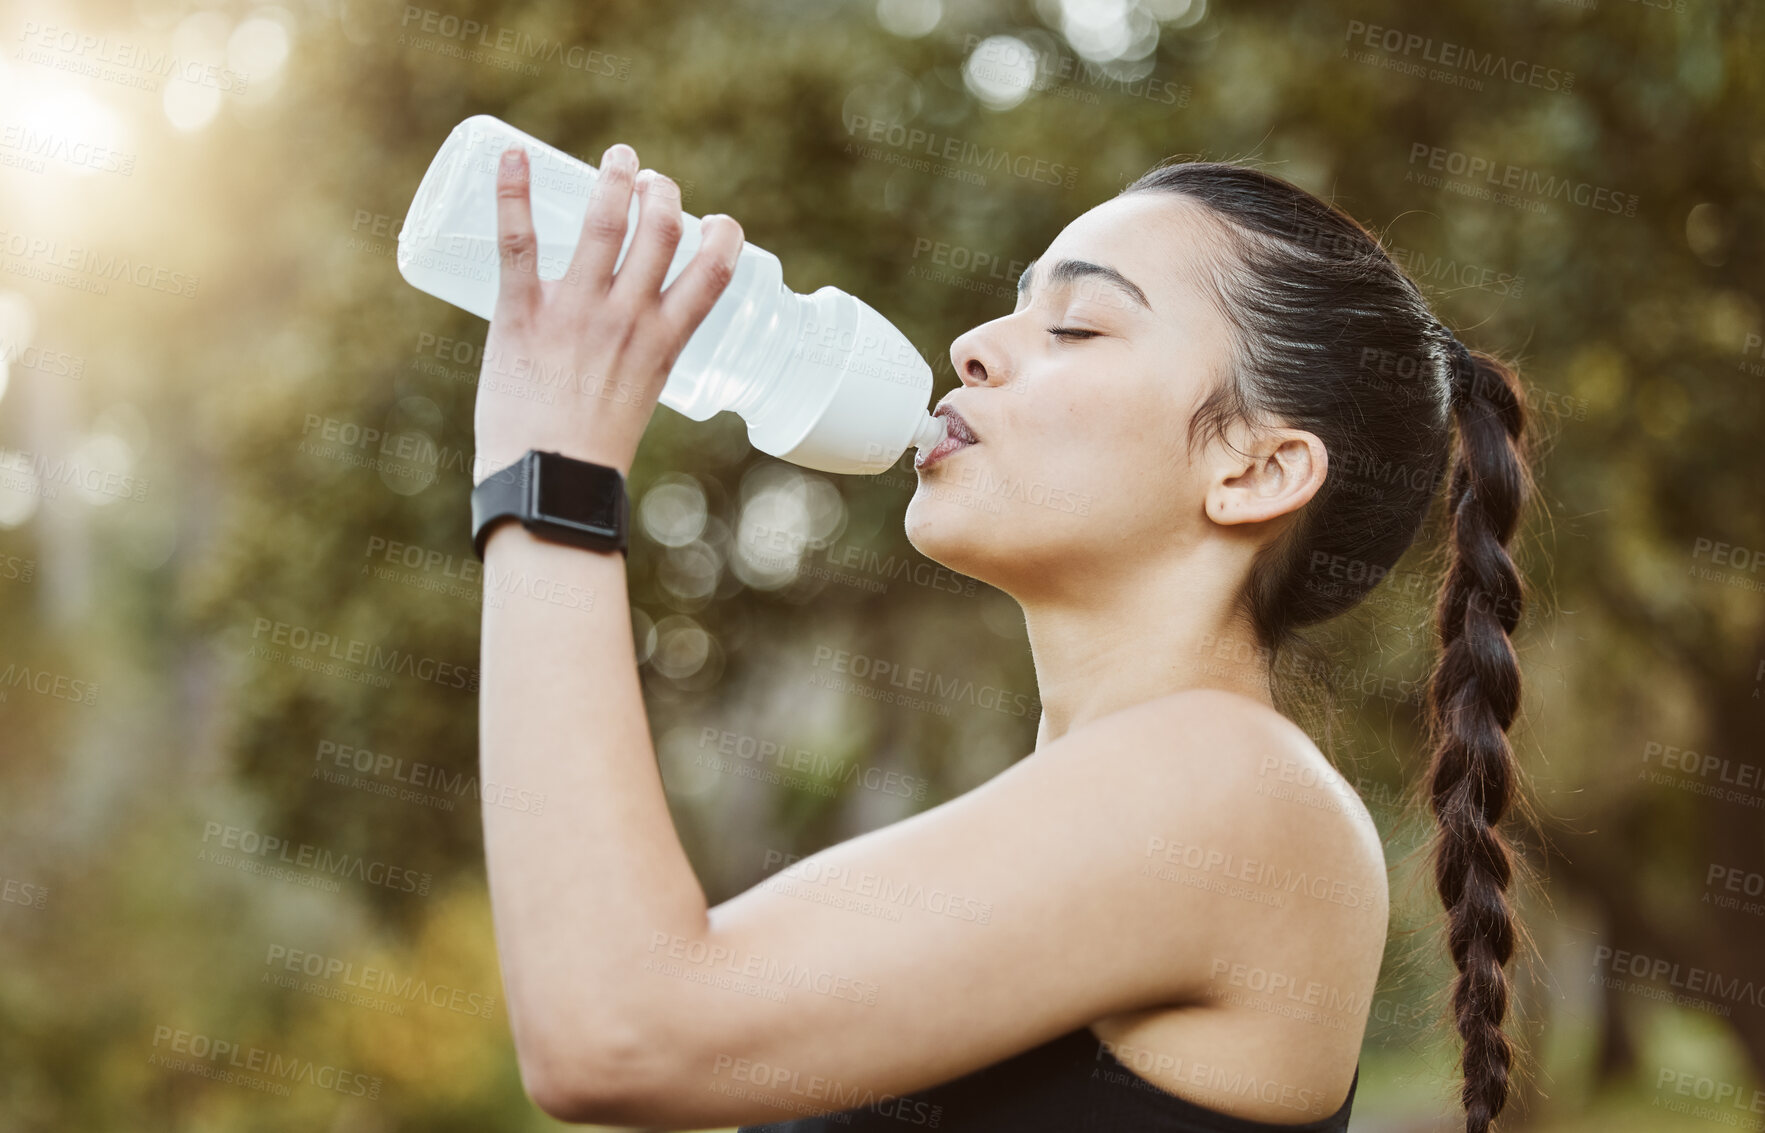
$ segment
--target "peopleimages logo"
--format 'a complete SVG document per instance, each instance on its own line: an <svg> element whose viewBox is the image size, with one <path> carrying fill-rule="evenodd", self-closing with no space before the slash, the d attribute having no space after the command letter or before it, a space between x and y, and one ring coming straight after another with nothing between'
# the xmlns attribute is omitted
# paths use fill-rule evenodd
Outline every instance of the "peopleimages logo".
<svg viewBox="0 0 1765 1133"><path fill-rule="evenodd" d="M1465 45L1441 41L1415 33L1352 20L1347 25L1345 41L1404 59L1418 59L1423 63L1465 75L1490 78L1549 91L1567 93L1573 89L1574 72L1519 58L1511 59L1498 52L1480 51Z"/></svg>
<svg viewBox="0 0 1765 1133"><path fill-rule="evenodd" d="M1490 188L1521 193L1535 197L1563 201L1596 210L1630 217L1636 215L1640 196L1526 167L1431 145L1418 141L1411 144L1408 163L1411 168L1405 179L1430 184L1440 181L1438 177L1429 180L1415 168L1419 161L1428 169L1482 184L1472 186L1486 192ZM1495 194L1506 199L1511 192Z"/></svg>
<svg viewBox="0 0 1765 1133"><path fill-rule="evenodd" d="M69 458L0 448L0 485L14 490L39 494L48 499L58 499L60 487L69 486L93 495L140 502L146 499L150 483L146 478L130 473L84 464Z"/></svg>
<svg viewBox="0 0 1765 1133"><path fill-rule="evenodd" d="M98 691L96 683L13 662L0 671L0 702L4 702L6 689L21 688L37 694L89 706L95 704Z"/></svg>
<svg viewBox="0 0 1765 1133"><path fill-rule="evenodd" d="M0 164L17 165L34 172L42 172L48 161L57 161L73 168L115 173L125 176L132 174L138 156L132 153L124 153L72 136L19 123L0 124L0 152Z"/></svg>
<svg viewBox="0 0 1765 1133"><path fill-rule="evenodd" d="M937 886L927 887L917 882L895 880L869 870L854 870L845 865L770 849L765 852L763 868L770 869L782 862L785 868L767 878L761 885L772 890L795 888L781 884L787 878L832 892L848 893L888 905L906 907L983 925L990 922L993 904L976 898L954 894Z"/></svg>
<svg viewBox="0 0 1765 1133"><path fill-rule="evenodd" d="M512 57L503 61L517 64L526 59L558 64L584 73L625 80L630 74L631 58L562 42L509 27L497 27L430 8L406 4L401 19L401 44L422 47L430 45L409 38L412 32L421 32L465 47L470 46ZM495 57L476 51L456 50L442 54L456 54L478 62L492 61ZM537 69L529 65L517 69L527 74L538 74Z"/></svg>
<svg viewBox="0 0 1765 1133"><path fill-rule="evenodd" d="M1664 1066L1658 1073L1656 1084L1657 1093L1670 1088L1674 1093L1712 1104L1708 1107L1677 1107L1671 1103L1662 1107L1681 1112L1693 1112L1700 1116L1726 1124L1737 1124L1732 1116L1713 1109L1718 1106L1756 1115L1765 1115L1765 1090L1755 1089L1688 1071ZM1655 1106L1663 1104L1657 1095ZM1760 1128L1759 1123L1754 1123L1751 1128ZM1696 1112L1708 1108L1708 1113Z"/></svg>
<svg viewBox="0 0 1765 1133"><path fill-rule="evenodd" d="M1650 997L1669 1000L1683 1006L1697 1006L1714 1014L1730 1015L1730 1004L1740 1003L1753 1008L1765 1008L1765 986L1756 980L1680 963L1667 958L1642 954L1602 944L1596 946L1590 983L1602 983L1613 990L1626 990L1630 979L1660 986L1652 989L1660 993ZM1726 1002L1719 1005L1695 1000L1699 995Z"/></svg>
<svg viewBox="0 0 1765 1133"><path fill-rule="evenodd" d="M486 779L481 782L476 774L403 758L330 739L321 739L316 746L314 778L408 801L448 804L442 809L452 809L452 800L444 796L468 797L521 812L542 813L547 794L535 792ZM351 771L377 779L377 784L347 773Z"/></svg>
<svg viewBox="0 0 1765 1133"><path fill-rule="evenodd" d="M51 376L81 380L85 375L86 361L84 356L71 354L65 351L44 349L23 341L12 340L0 335L0 363L17 370L28 370Z"/></svg>
<svg viewBox="0 0 1765 1133"><path fill-rule="evenodd" d="M1142 98L1158 104L1181 108L1189 106L1190 86L1146 76L1134 80L1116 74L1110 69L1076 56L1036 49L1013 36L982 36L970 33L963 35L963 51L968 55L964 68L992 81L1017 82L1027 71L1036 74L1030 89L1093 104L1102 102L1093 87L1131 98Z"/></svg>
<svg viewBox="0 0 1765 1133"><path fill-rule="evenodd" d="M219 846L259 859L276 861L325 874L356 879L365 883L399 891L428 895L432 878L428 872L418 872L379 861L370 862L357 855L333 852L307 843L292 843L283 838L215 821L206 821L202 842L218 841ZM212 856L206 848L197 857L224 865L235 865L232 855L216 852Z"/></svg>
<svg viewBox="0 0 1765 1133"><path fill-rule="evenodd" d="M1374 910L1378 907L1374 894L1356 882L1336 879L1304 869L1247 858L1209 846L1170 841L1158 836L1149 836L1144 856L1200 873L1215 875L1224 881L1240 881L1263 891L1271 897L1281 894L1297 894L1360 911ZM1268 900L1261 902L1281 908L1281 900ZM1224 887L1215 892L1228 892Z"/></svg>
<svg viewBox="0 0 1765 1133"><path fill-rule="evenodd" d="M200 281L194 274L180 272L112 252L103 252L77 244L66 244L57 239L22 232L0 230L0 254L23 262L19 267L39 267L55 277L50 278L31 271L13 270L14 274L34 275L47 282L76 283L83 289L99 294L108 294L108 283L117 282L187 298L194 297Z"/></svg>
<svg viewBox="0 0 1765 1133"><path fill-rule="evenodd" d="M159 91L163 80L178 80L228 93L243 94L249 81L249 74L137 43L27 19L17 38L22 43L13 58L93 78L97 78L149 91Z"/></svg>
<svg viewBox="0 0 1765 1133"><path fill-rule="evenodd" d="M964 139L894 122L874 120L864 116L852 116L847 127L849 136L862 134L866 141L884 144L892 149L921 154L925 157L967 165L990 172L1003 171L1013 176L1034 182L1071 188L1076 184L1077 167L990 145L984 146Z"/></svg>
<svg viewBox="0 0 1765 1133"><path fill-rule="evenodd" d="M299 981L282 973L308 977L345 989L389 997L402 1003L421 1001L432 1007L483 1018L492 1018L496 997L441 983L431 983L423 978L395 973L387 969L369 965L358 966L355 962L279 944L268 946L264 961L267 970L262 981L286 987L298 985Z"/></svg>
<svg viewBox="0 0 1765 1133"><path fill-rule="evenodd" d="M368 675L384 679L390 674L412 676L429 683L477 692L479 672L476 668L459 665L355 639L345 639L324 631L315 631L303 626L256 617L252 632L253 640L264 638L275 645L284 646L300 655L308 655L354 666L365 665L372 671ZM281 660L280 650L262 653L266 659Z"/></svg>
<svg viewBox="0 0 1765 1133"><path fill-rule="evenodd" d="M155 1028L152 1044L155 1050L148 1063L170 1069L199 1073L204 1076L261 1089L271 1085L284 1087L272 1092L286 1093L284 1082L302 1083L357 1097L379 1099L383 1083L381 1078L254 1046L158 1024ZM162 1044L172 1052L189 1056L197 1062L171 1058L161 1051ZM250 1080L249 1075L261 1075L282 1081L274 1083Z"/></svg>
<svg viewBox="0 0 1765 1133"><path fill-rule="evenodd" d="M1019 717L1040 711L1041 703L1036 697L1012 692L964 678L947 676L928 670L825 646L816 646L811 667L819 669L825 663L834 674L848 675L865 681L911 692L927 694L945 701L957 701Z"/></svg>

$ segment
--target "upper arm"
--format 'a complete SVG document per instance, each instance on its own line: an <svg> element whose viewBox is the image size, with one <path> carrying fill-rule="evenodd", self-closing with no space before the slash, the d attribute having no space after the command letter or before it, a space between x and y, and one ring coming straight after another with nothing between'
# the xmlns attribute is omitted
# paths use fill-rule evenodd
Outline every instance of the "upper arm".
<svg viewBox="0 0 1765 1133"><path fill-rule="evenodd" d="M1214 958L1232 952L1231 936L1248 917L1275 929L1297 910L1245 904L1200 870L1201 885L1168 868L1172 860L1241 861L1245 847L1266 846L1271 822L1296 819L1250 803L1258 751L1292 740L1199 691L1159 698L1075 730L972 791L915 816L822 850L711 910L707 932L695 940L654 932L631 974L644 1017L629 1028L642 1039L618 1061L622 1079L595 1105L597 1119L708 1125L843 1108L951 1079L1107 1015L1156 1004L1205 1002Z"/></svg>

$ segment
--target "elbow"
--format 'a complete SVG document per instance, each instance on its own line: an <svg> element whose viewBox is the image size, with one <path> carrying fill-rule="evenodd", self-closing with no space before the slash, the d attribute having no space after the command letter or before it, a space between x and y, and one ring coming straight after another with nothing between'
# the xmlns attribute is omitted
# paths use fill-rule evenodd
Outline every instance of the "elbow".
<svg viewBox="0 0 1765 1133"><path fill-rule="evenodd" d="M555 1120L571 1124L592 1122L599 1107L593 1088L592 1071L577 1060L548 1055L542 1056L524 1049L518 1052L520 1075L525 1093L536 1107Z"/></svg>
<svg viewBox="0 0 1765 1133"><path fill-rule="evenodd" d="M594 1037L530 1036L516 1045L523 1088L536 1107L557 1121L573 1124L617 1124L641 1121L650 1107L649 1099L659 1096L656 1051L646 1046L634 1030L602 1027Z"/></svg>

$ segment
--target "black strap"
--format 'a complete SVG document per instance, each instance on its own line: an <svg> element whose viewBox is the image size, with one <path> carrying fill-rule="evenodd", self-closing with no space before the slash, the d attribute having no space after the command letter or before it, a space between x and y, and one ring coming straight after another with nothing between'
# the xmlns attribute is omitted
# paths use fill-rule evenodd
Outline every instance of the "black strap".
<svg viewBox="0 0 1765 1133"><path fill-rule="evenodd" d="M474 552L482 562L486 540L502 519L524 519L530 512L530 484L534 463L530 452L513 464L490 474L473 489L470 502Z"/></svg>
<svg viewBox="0 0 1765 1133"><path fill-rule="evenodd" d="M588 549L603 551L616 549L628 558L629 500L621 474L605 466L593 465L556 454L530 450L516 462L487 476L471 492L471 517L474 553L482 560L489 535L504 519L515 519L540 538ZM557 464L561 462L591 468L616 480L619 488L611 502L615 523L613 535L570 525L565 517L540 515L537 479L541 474L541 456Z"/></svg>

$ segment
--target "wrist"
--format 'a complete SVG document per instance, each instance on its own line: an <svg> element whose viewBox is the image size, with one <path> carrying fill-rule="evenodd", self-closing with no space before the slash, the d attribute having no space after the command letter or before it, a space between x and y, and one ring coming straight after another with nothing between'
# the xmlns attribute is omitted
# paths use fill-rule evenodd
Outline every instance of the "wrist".
<svg viewBox="0 0 1765 1133"><path fill-rule="evenodd" d="M530 450L556 453L566 457L614 468L627 479L634 454L630 447L578 436L566 437L537 437L515 444L498 442L478 444L473 461L473 482L475 486L491 475L517 462Z"/></svg>
<svg viewBox="0 0 1765 1133"><path fill-rule="evenodd" d="M600 462L542 449L530 449L512 464L484 470L484 477L470 492L471 526L474 551L482 560L489 536L512 520L547 540L586 549L626 553L629 522L629 500L622 471Z"/></svg>

